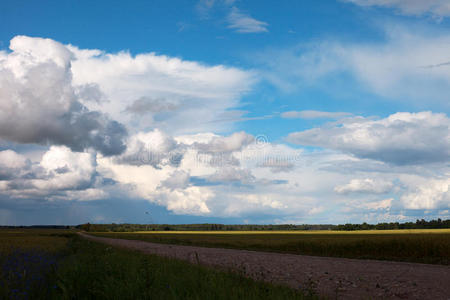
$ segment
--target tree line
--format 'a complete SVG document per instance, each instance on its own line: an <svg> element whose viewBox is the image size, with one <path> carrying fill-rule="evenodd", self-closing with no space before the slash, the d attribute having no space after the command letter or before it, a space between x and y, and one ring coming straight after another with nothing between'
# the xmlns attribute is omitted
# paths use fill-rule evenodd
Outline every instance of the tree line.
<svg viewBox="0 0 450 300"><path fill-rule="evenodd" d="M123 232L146 231L261 231L298 230L302 231L315 230L334 230L343 231L366 230L384 230L407 229L437 229L450 228L450 219L446 220L437 219L428 221L422 219L415 222L407 222L403 223L395 222L387 223L369 224L365 223L359 224L352 224L350 223L337 225L327 224L308 225L308 224L297 225L291 224L269 225L245 224L227 225L223 224L128 224L91 224L89 223L77 225L76 228L86 231L97 232Z"/></svg>

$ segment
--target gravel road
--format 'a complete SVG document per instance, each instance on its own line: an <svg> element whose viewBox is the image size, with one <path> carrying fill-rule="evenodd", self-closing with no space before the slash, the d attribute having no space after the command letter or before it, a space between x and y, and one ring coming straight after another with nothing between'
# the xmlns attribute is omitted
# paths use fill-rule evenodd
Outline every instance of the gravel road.
<svg viewBox="0 0 450 300"><path fill-rule="evenodd" d="M450 299L450 267L446 266L398 262L321 257L228 249L173 245L146 242L142 241L96 237L81 233L79 234L85 238L111 245L184 260L196 263L239 271L254 279L283 284L306 291L313 290L320 295L335 299Z"/></svg>

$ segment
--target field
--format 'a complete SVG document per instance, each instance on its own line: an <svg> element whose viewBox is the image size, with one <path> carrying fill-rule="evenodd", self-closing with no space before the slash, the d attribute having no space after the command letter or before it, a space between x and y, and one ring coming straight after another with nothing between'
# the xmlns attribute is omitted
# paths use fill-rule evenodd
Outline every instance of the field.
<svg viewBox="0 0 450 300"><path fill-rule="evenodd" d="M412 230L384 230L362 231L272 231L219 231L215 232L207 231L202 232L194 231L156 231L125 233L112 232L108 233L89 233L94 235L114 238L131 239L160 243L241 249L287 253L322 256L402 261L450 265L450 229L444 229Z"/></svg>
<svg viewBox="0 0 450 300"><path fill-rule="evenodd" d="M12 230L0 230L0 299L180 299L228 299L232 298L245 299L313 299L317 297L314 291L303 290L299 292L289 288L251 280L238 273L218 271L205 266L113 247L83 239L70 230L34 229ZM212 247L246 249L263 251L341 257L379 259L418 262L449 265L450 256L450 230L403 230L401 231L356 231L350 232L312 231L228 232L170 232L98 233L94 235L125 239L133 239L172 244L182 244Z"/></svg>
<svg viewBox="0 0 450 300"><path fill-rule="evenodd" d="M0 230L0 299L231 299L316 299L314 295L305 296L290 288L254 281L235 273L218 271L205 267L167 258L143 254L128 250L119 249L83 239L76 235L73 231L63 230Z"/></svg>

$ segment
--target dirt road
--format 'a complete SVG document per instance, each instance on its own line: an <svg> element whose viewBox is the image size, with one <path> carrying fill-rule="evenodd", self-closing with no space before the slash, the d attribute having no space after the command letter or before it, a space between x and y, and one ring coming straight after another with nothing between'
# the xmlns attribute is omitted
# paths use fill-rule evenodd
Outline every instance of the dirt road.
<svg viewBox="0 0 450 300"><path fill-rule="evenodd" d="M277 283L286 284L294 288L306 290L313 290L332 299L450 299L450 266L445 266L409 263L324 257L272 253L230 249L212 248L161 244L132 240L106 238L90 236L86 234L80 233L83 237L107 244L141 251L145 253L161 255L211 266L237 270L255 279Z"/></svg>

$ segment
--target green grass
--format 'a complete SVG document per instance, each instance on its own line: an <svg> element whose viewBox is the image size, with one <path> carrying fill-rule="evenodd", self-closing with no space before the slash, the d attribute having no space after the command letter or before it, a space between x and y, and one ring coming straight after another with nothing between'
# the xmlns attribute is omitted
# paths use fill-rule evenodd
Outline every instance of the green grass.
<svg viewBox="0 0 450 300"><path fill-rule="evenodd" d="M114 248L86 240L74 239L71 247L75 253L67 259L59 272L58 285L63 293L63 299L81 298L90 299L306 299L300 293L288 288L250 280L234 273L217 271L210 268L190 264L186 262Z"/></svg>
<svg viewBox="0 0 450 300"><path fill-rule="evenodd" d="M287 287L274 285L245 278L242 274L222 271L173 259L165 258L112 247L86 240L70 232L63 231L59 232L40 230L8 233L0 229L0 239L4 242L12 241L9 245L0 248L0 299L199 299L317 299L314 295L307 296Z"/></svg>
<svg viewBox="0 0 450 300"><path fill-rule="evenodd" d="M260 232L256 233L248 232L213 232L180 232L174 233L156 232L122 233L97 233L93 235L117 238L142 240L151 242L212 247L218 247L299 254L307 255L385 260L414 262L449 265L450 261L450 230L410 230L406 231L390 231L328 232L324 231L311 233L307 232Z"/></svg>

